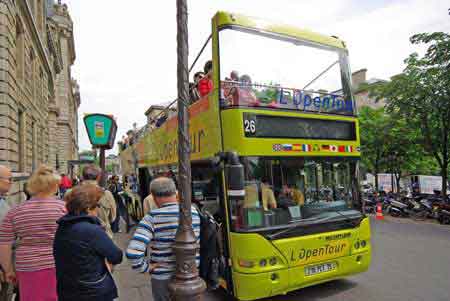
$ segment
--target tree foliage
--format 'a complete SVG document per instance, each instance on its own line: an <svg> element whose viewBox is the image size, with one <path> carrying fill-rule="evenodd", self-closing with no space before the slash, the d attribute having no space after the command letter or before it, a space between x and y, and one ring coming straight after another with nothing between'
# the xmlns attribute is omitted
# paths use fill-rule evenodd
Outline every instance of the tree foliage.
<svg viewBox="0 0 450 301"><path fill-rule="evenodd" d="M443 181L442 193L446 192L447 185L448 167L450 159L450 41L450 35L441 32L423 33L412 36L410 40L412 44L424 44L428 47L423 57L416 53L411 54L405 61L406 67L403 73L392 78L390 82L379 84L372 89L371 95L387 101L387 111L395 118L402 118L406 121L406 125L419 131L414 143L420 145L422 149L433 157L438 164Z"/></svg>
<svg viewBox="0 0 450 301"><path fill-rule="evenodd" d="M421 149L415 142L419 133L417 129L409 127L407 121L399 116L392 115L387 113L384 108L377 109L373 109L369 107L362 107L359 113L361 144L361 149L363 156L363 164L368 170L376 175L384 171L395 174L398 191L400 177L408 174L412 174L416 171L421 168L423 160L427 158L423 153ZM378 180L376 176L376 187L378 190Z"/></svg>
<svg viewBox="0 0 450 301"><path fill-rule="evenodd" d="M384 168L386 163L384 159L386 147L385 135L388 129L388 124L387 117L384 113L384 109L374 109L367 107L362 107L359 112L361 147L363 161L363 165L371 172L375 174L375 186L378 191L378 181L377 174L381 172Z"/></svg>

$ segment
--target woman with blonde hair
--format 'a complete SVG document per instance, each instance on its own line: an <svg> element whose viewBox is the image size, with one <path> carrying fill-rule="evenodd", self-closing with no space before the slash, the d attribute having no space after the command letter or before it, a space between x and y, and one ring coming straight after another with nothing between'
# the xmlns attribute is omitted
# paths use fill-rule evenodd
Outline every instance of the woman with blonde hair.
<svg viewBox="0 0 450 301"><path fill-rule="evenodd" d="M8 282L16 282L16 276L19 285L20 297L22 301L52 301L57 299L55 264L53 256L53 243L57 225L56 221L66 213L64 203L55 196L59 188L60 176L55 173L53 169L46 166L41 166L32 174L27 183L27 190L31 196L30 200L26 201L9 211L0 227L0 263L5 273ZM12 245L17 240L15 271L12 264Z"/></svg>

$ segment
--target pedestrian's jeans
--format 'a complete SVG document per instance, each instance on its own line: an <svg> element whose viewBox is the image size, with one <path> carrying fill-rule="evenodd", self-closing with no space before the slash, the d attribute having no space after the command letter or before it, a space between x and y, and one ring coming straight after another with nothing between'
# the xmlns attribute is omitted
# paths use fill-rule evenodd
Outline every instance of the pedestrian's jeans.
<svg viewBox="0 0 450 301"><path fill-rule="evenodd" d="M153 301L170 301L169 289L168 286L171 280L170 279L166 280L158 280L153 278L151 279L152 289Z"/></svg>

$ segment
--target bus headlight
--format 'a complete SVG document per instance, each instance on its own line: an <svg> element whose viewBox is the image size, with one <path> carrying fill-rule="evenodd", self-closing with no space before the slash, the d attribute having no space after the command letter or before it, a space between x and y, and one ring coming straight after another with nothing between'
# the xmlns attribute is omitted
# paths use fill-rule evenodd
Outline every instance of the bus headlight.
<svg viewBox="0 0 450 301"><path fill-rule="evenodd" d="M360 245L359 239L354 245L355 249L359 249Z"/></svg>
<svg viewBox="0 0 450 301"><path fill-rule="evenodd" d="M363 240L361 242L361 246L363 249L366 245L366 242L367 241Z"/></svg>
<svg viewBox="0 0 450 301"><path fill-rule="evenodd" d="M239 266L246 268L250 268L254 267L254 262L252 261L240 259L239 260L238 262Z"/></svg>
<svg viewBox="0 0 450 301"><path fill-rule="evenodd" d="M265 259L261 259L259 264L261 267L265 267L267 264L267 260Z"/></svg>

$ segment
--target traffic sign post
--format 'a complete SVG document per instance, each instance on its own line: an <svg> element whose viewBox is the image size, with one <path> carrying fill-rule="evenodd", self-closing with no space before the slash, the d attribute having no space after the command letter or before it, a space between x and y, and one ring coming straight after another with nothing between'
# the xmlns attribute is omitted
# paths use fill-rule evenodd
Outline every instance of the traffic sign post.
<svg viewBox="0 0 450 301"><path fill-rule="evenodd" d="M105 162L105 150L113 148L116 135L117 131L117 125L112 115L108 115L97 113L93 114L86 114L83 120L87 131L90 142L94 148L100 148L100 167L102 170L102 177L100 185L104 188L106 185L106 180L105 175L106 171Z"/></svg>

